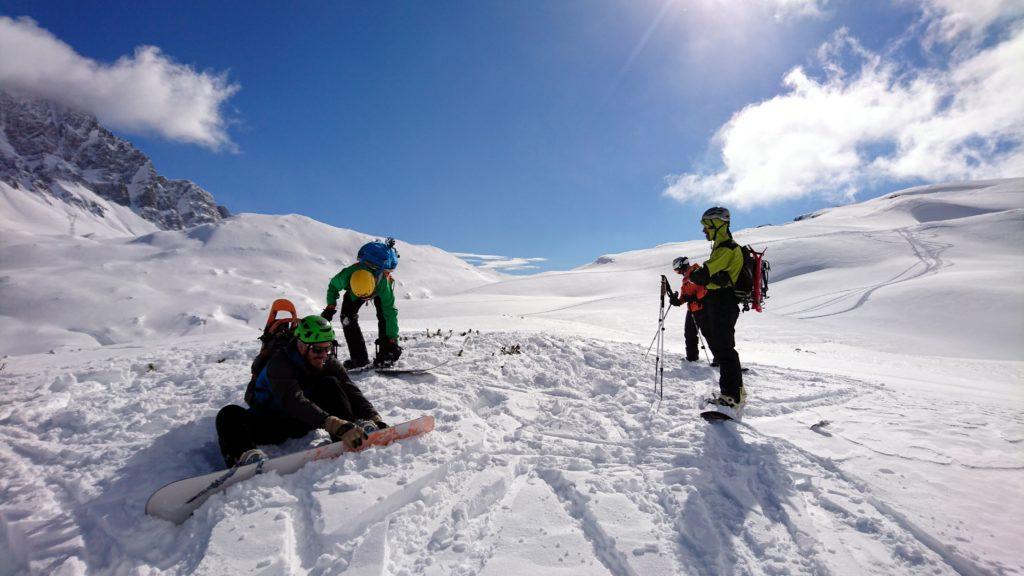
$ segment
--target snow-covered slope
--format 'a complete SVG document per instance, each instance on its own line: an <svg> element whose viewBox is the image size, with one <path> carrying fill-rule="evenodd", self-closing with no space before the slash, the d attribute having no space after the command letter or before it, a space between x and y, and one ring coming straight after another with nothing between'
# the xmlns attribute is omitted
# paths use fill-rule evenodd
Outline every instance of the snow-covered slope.
<svg viewBox="0 0 1024 576"><path fill-rule="evenodd" d="M439 422L435 433L389 447L311 464L291 476L262 476L212 498L181 527L142 515L146 497L164 483L220 467L213 420L220 406L241 401L259 323L271 299L285 294L310 311L319 310L326 281L367 237L297 217L243 216L184 232L154 232L135 238L31 233L24 228L2 238L3 331L7 350L42 342L56 353L9 355L0 365L0 573L368 574L404 575L1023 574L1019 520L1024 514L1024 359L1021 355L1023 179L920 188L822 213L784 226L737 231L739 241L767 247L775 275L767 312L743 314L737 336L750 397L744 424L709 425L695 417L696 401L716 383L712 368L681 361L682 313L669 314L664 400L653 395L651 359L642 356L656 328L658 278L676 255L704 258L708 244L698 240L608 256L580 269L518 278L483 277L434 249L403 245L398 277L414 298L401 301L400 319L409 361L453 358L429 375L394 378L362 373L355 380L386 418L396 421L431 412ZM279 453L307 445L323 432L269 450ZM424 328L444 329L447 339L426 336ZM81 325L101 332L75 337Z"/></svg>
<svg viewBox="0 0 1024 576"><path fill-rule="evenodd" d="M273 216L242 214L216 224L203 225L183 231L153 231L139 237L87 235L39 235L15 228L0 241L4 297L0 305L0 331L20 337L3 339L0 352L14 354L47 351L64 346L90 346L132 342L141 343L186 335L235 332L256 335L265 320L267 303L282 296L293 300L304 314L318 313L324 306L328 279L353 261L360 246L374 237L353 231L335 228L301 216ZM498 274L480 270L437 248L399 243L400 268L395 280L400 309L406 300L451 293L499 278ZM125 213L126 228L140 225ZM84 229L87 219L74 224Z"/></svg>
<svg viewBox="0 0 1024 576"><path fill-rule="evenodd" d="M806 334L824 332L846 343L879 350L943 356L1017 360L1024 345L1024 297L1024 255L1024 179L932 186L907 190L862 203L824 211L816 217L787 224L736 231L736 240L764 250L772 266L770 296L766 314L747 313L741 317L739 331L744 341L775 341L792 336L794 342L806 341ZM553 272L484 285L448 302L451 315L489 317L496 303L520 325L572 331L579 323L597 328L608 337L638 339L655 331L659 274L665 274L676 287L679 279L669 268L673 257L686 255L698 263L708 256L710 245L702 240L661 245L656 248L602 256L594 263L566 272Z"/></svg>

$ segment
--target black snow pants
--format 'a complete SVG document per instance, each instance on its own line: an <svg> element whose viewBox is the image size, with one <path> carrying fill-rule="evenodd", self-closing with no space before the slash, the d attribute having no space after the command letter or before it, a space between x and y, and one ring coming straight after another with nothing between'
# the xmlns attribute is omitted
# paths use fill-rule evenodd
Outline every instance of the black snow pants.
<svg viewBox="0 0 1024 576"><path fill-rule="evenodd" d="M317 427L281 413L269 413L247 409L237 405L228 405L221 409L216 418L216 426L221 452L228 467L233 466L240 455L260 444L280 444L291 438L301 438ZM344 392L338 379L332 376L324 376L310 387L310 392L306 394L309 399L327 413L345 420L356 420L350 403Z"/></svg>
<svg viewBox="0 0 1024 576"><path fill-rule="evenodd" d="M369 363L368 354L364 338L358 322L359 310L365 304L364 300L352 297L347 290L342 297L341 316L341 322L345 339L349 352L349 357L355 363L360 365ZM378 330L378 338L384 338L386 334L386 326L380 297L374 297L373 301L376 311Z"/></svg>
<svg viewBox="0 0 1024 576"><path fill-rule="evenodd" d="M735 347L735 327L739 314L739 304L731 287L710 291L703 301L707 329L704 333L714 358L718 361L720 368L720 393L739 400L743 383L740 359Z"/></svg>
<svg viewBox="0 0 1024 576"><path fill-rule="evenodd" d="M706 320L707 316L704 310L692 311L687 306L684 328L684 339L686 355L686 359L691 362L700 360L698 334L704 334L705 338L707 337L708 329L706 325Z"/></svg>

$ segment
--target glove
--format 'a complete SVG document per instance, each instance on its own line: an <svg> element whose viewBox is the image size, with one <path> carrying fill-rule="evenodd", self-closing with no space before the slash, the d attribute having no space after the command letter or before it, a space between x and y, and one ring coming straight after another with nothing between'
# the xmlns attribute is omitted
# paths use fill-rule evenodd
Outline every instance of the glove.
<svg viewBox="0 0 1024 576"><path fill-rule="evenodd" d="M341 419L334 416L329 416L324 423L324 427L328 432L333 440L343 442L345 446L352 450L356 450L360 447L367 436L363 429L356 426L350 422Z"/></svg>
<svg viewBox="0 0 1024 576"><path fill-rule="evenodd" d="M390 427L389 425L381 419L382 418L378 415L373 416L373 421L379 431Z"/></svg>
<svg viewBox="0 0 1024 576"><path fill-rule="evenodd" d="M320 316L324 318L329 322L332 320L336 312L336 307L333 305L329 305L321 312Z"/></svg>
<svg viewBox="0 0 1024 576"><path fill-rule="evenodd" d="M676 292L668 292L669 303L674 306L680 306L682 302Z"/></svg>

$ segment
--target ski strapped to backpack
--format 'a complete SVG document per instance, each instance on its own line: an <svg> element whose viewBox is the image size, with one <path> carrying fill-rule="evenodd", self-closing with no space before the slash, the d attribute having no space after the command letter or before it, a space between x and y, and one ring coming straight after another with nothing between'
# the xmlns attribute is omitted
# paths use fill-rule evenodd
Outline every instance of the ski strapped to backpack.
<svg viewBox="0 0 1024 576"><path fill-rule="evenodd" d="M289 343L294 337L294 331L299 321L294 303L286 299L278 299L273 302L262 334L259 338L261 345L260 351L251 366L251 378L247 387L244 398L247 404L251 406L255 389L255 382L260 373L274 354ZM276 317L282 312L287 314L281 318Z"/></svg>
<svg viewBox="0 0 1024 576"><path fill-rule="evenodd" d="M769 262L763 258L766 249L759 252L755 251L750 245L740 246L733 241L729 241L741 250L743 257L743 265L733 287L738 300L743 306L743 311L747 311L752 308L758 312L762 312L765 301L768 297L768 289L770 266Z"/></svg>

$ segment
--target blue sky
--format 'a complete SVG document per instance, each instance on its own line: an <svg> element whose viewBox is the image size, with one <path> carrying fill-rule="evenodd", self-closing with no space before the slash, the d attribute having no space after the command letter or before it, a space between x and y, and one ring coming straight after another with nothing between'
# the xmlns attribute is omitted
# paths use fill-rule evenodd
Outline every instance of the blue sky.
<svg viewBox="0 0 1024 576"><path fill-rule="evenodd" d="M931 181L1022 175L1023 113L1008 91L1024 87L1020 61L1022 11L1020 1L980 0L967 11L951 0L898 1L749 0L629 1L580 0L493 2L134 2L112 3L0 1L8 50L47 55L31 43L63 44L81 60L40 56L34 67L56 66L51 87L33 73L0 64L0 85L47 94L96 94L76 100L149 155L162 175L196 181L234 212L299 213L333 225L459 252L545 260L525 263L530 271L576 267L601 255L700 237L699 214L718 202L733 209L735 228L785 222L808 211ZM152 92L112 91L91 85L69 88L62 65L114 70L111 75L90 74L82 83L101 84L122 67L154 81ZM140 45L159 48L139 56Z"/></svg>

